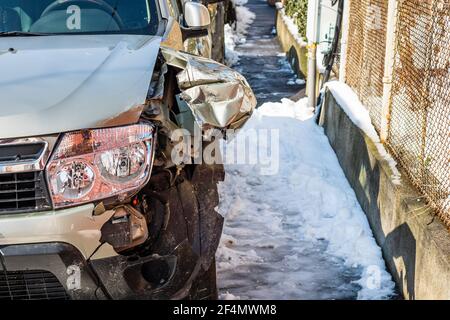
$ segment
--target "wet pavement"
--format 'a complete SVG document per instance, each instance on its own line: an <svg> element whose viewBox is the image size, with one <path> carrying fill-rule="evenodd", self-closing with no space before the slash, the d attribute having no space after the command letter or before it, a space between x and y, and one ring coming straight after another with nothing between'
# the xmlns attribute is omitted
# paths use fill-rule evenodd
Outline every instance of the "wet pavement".
<svg viewBox="0 0 450 320"><path fill-rule="evenodd" d="M240 62L233 67L246 77L255 93L258 100L258 106L270 101L278 101L282 98L292 96L306 86L293 83L296 77L286 59L285 55L280 46L275 31L275 24L276 10L268 5L265 0L250 0L246 6L256 15L254 22L249 26L246 43L237 45L236 50L240 55Z"/></svg>

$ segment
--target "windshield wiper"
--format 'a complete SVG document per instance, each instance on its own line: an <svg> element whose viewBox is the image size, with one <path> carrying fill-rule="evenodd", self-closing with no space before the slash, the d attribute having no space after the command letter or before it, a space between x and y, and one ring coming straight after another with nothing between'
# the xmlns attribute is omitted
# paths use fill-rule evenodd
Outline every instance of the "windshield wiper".
<svg viewBox="0 0 450 320"><path fill-rule="evenodd" d="M0 32L0 37L9 37L32 36L47 36L51 34L43 33L31 32L13 31L9 31L7 32Z"/></svg>

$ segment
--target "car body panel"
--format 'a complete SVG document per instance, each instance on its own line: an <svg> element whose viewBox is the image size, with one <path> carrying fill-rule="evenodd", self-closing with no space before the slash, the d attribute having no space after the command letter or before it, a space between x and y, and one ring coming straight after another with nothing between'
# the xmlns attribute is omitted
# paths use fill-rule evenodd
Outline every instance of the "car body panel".
<svg viewBox="0 0 450 320"><path fill-rule="evenodd" d="M47 243L58 242L69 243L78 249L85 259L89 258L96 250L100 246L101 228L113 215L115 211L107 211L102 214L97 216L93 215L94 207L93 203L63 210L32 213L28 214L17 214L0 216L0 247L9 245ZM97 252L96 256L98 259L118 255L109 244L103 244L101 253Z"/></svg>
<svg viewBox="0 0 450 320"><path fill-rule="evenodd" d="M0 69L2 73L0 80L0 138L11 138L35 136L103 126L105 121L137 108L145 102L153 70L160 46L161 38L154 36L132 35L66 35L55 36L0 38Z"/></svg>

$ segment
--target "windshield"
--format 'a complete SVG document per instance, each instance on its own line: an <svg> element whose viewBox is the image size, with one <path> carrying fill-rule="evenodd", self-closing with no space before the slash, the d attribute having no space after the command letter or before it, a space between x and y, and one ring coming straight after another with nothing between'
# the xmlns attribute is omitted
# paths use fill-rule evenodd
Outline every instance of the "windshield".
<svg viewBox="0 0 450 320"><path fill-rule="evenodd" d="M122 33L145 34L156 34L158 27L158 17L155 0L29 0L0 0L0 34L10 33L27 34L99 34Z"/></svg>

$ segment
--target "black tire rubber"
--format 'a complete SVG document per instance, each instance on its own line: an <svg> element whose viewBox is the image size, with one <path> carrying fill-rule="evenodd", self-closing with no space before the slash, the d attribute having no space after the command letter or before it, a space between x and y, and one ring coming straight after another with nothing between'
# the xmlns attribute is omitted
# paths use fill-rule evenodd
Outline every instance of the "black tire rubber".
<svg viewBox="0 0 450 320"><path fill-rule="evenodd" d="M210 267L208 271L203 271L194 281L191 287L188 298L190 300L217 300L218 298L217 278L216 271L216 263L214 258L214 260Z"/></svg>
<svg viewBox="0 0 450 320"><path fill-rule="evenodd" d="M223 218L216 212L215 208L219 204L218 183L224 180L224 169L223 165L215 165L209 166L204 164L195 166L193 171L192 180L199 208L200 228L200 234L202 245L202 267L197 277L193 282L189 295L189 299L194 300L217 300L218 296L215 255L222 232L223 222Z"/></svg>
<svg viewBox="0 0 450 320"><path fill-rule="evenodd" d="M189 259L189 264L181 273L191 277L184 282L178 284L179 288L174 297L178 299L217 299L215 256L222 232L223 224L223 218L215 209L219 202L218 183L224 179L224 169L222 165L212 165L200 164L196 165L188 165L182 170L174 181L174 174L169 174L166 169L155 173L144 192L152 201L149 230L153 236L145 250L162 256L171 254L176 247L184 243L189 246L189 250L181 254L177 259Z"/></svg>

